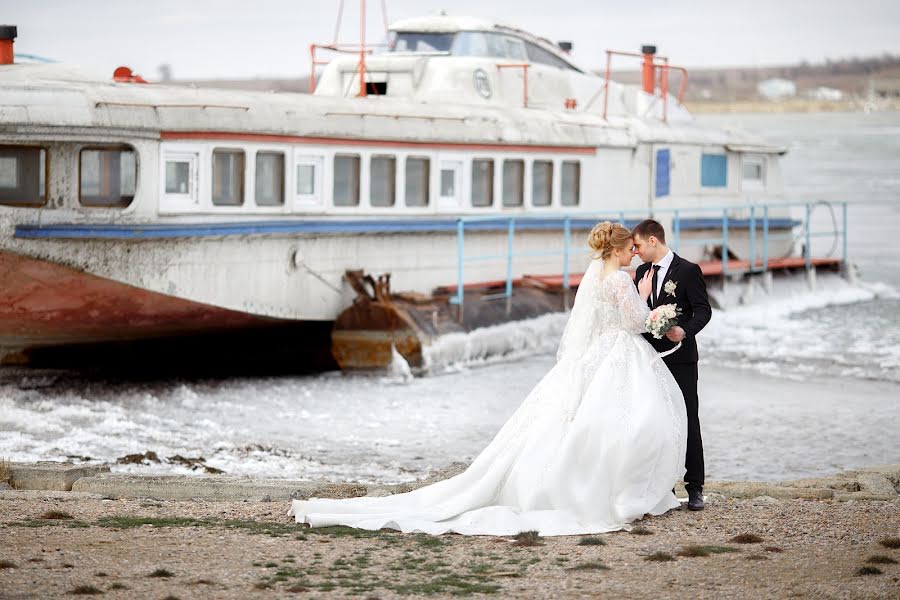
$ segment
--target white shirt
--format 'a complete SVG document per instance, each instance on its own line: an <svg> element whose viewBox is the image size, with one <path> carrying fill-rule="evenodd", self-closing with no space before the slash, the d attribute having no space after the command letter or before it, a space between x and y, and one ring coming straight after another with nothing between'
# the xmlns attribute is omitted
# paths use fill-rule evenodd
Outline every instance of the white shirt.
<svg viewBox="0 0 900 600"><path fill-rule="evenodd" d="M674 258L674 254L670 249L665 256L657 262L652 264L660 266L657 276L657 282L656 297L660 298L661 296L663 284L666 274Z"/></svg>

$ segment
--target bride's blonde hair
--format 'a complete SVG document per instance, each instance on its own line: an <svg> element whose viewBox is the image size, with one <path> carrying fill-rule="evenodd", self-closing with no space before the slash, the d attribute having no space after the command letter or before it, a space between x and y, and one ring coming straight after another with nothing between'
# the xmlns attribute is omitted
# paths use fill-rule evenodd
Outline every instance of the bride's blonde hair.
<svg viewBox="0 0 900 600"><path fill-rule="evenodd" d="M632 244L632 233L628 228L620 224L604 221L594 226L589 235L588 240L588 244L594 251L594 258L599 258L605 260L611 256L614 249L619 248L626 248Z"/></svg>

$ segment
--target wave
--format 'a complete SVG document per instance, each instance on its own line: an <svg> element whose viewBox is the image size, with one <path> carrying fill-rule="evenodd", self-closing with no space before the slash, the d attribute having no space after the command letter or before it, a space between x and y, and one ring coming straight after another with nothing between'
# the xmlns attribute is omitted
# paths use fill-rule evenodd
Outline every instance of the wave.
<svg viewBox="0 0 900 600"><path fill-rule="evenodd" d="M726 292L710 289L710 295L725 309L714 309L711 321L698 338L703 360L796 378L804 378L827 367L836 375L900 381L900 333L896 326L900 293L890 285L847 280L836 274L821 274L811 285L804 274L777 276L768 291L759 280L729 284ZM539 354L548 354L556 351L568 314L555 313L533 319L477 329L470 332L444 336L425 348L425 375L437 374Z"/></svg>

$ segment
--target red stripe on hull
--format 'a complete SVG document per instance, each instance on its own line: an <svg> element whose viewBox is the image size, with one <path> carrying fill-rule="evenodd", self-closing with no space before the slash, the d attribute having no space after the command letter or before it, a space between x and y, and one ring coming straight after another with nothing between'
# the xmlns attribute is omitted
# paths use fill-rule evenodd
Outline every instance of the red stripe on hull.
<svg viewBox="0 0 900 600"><path fill-rule="evenodd" d="M61 265L0 251L0 347L15 348L106 341L135 340L276 324L281 320L250 315L158 293L114 281Z"/></svg>

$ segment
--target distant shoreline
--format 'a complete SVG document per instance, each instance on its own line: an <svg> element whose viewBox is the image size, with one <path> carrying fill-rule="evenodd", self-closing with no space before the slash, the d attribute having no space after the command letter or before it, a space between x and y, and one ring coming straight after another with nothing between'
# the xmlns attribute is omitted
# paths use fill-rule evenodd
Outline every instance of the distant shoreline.
<svg viewBox="0 0 900 600"><path fill-rule="evenodd" d="M879 100L874 102L859 100L825 101L793 98L779 101L756 100L723 102L719 101L691 101L685 102L685 107L693 114L740 113L803 113L826 112L889 112L900 111L900 99Z"/></svg>

